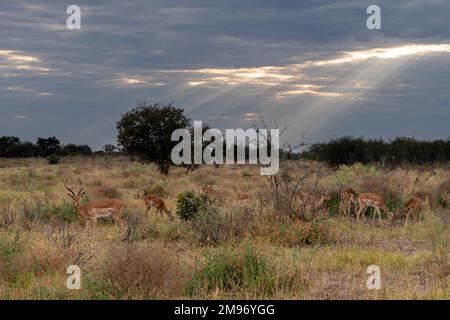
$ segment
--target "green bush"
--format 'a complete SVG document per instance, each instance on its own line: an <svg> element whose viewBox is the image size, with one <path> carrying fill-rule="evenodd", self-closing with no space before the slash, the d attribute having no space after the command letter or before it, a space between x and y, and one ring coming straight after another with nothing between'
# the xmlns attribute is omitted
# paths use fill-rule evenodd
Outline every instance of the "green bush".
<svg viewBox="0 0 450 320"><path fill-rule="evenodd" d="M177 206L177 210L176 212L180 219L187 221L191 220L197 215L204 203L201 197L197 196L194 191L186 191L178 195Z"/></svg>
<svg viewBox="0 0 450 320"><path fill-rule="evenodd" d="M235 292L239 290L250 291L255 291L262 295L266 294L270 295L273 291L276 282L272 268L268 264L267 259L262 255L255 251L252 246L248 246L239 250L227 249L211 254L206 254L205 259L200 267L196 267L186 288L186 292L189 296L193 296L212 291L218 288L224 291L231 291Z"/></svg>
<svg viewBox="0 0 450 320"><path fill-rule="evenodd" d="M340 193L335 191L336 192L330 192L329 195L331 199L332 200L327 201L326 204L326 208L329 216L338 216L340 213L340 201L341 201L340 197Z"/></svg>
<svg viewBox="0 0 450 320"><path fill-rule="evenodd" d="M443 195L438 195L436 202L438 206L443 208L447 208L449 204L449 202L445 196Z"/></svg>
<svg viewBox="0 0 450 320"><path fill-rule="evenodd" d="M26 240L22 237L21 233L17 232L16 233L13 239L10 239L0 238L0 256L1 258L5 258L7 260L12 258L16 256L23 248Z"/></svg>
<svg viewBox="0 0 450 320"><path fill-rule="evenodd" d="M54 221L58 222L69 223L74 222L78 220L78 216L72 203L64 201L62 204L54 204L46 203L39 201L24 201L19 208L19 212L22 220L22 224L25 229L30 230L33 224L37 222L49 222Z"/></svg>
<svg viewBox="0 0 450 320"><path fill-rule="evenodd" d="M47 158L47 160L49 165L55 165L59 163L61 158L59 156L55 155L52 155Z"/></svg>
<svg viewBox="0 0 450 320"><path fill-rule="evenodd" d="M70 202L68 202L64 201L62 204L58 205L52 205L49 209L49 214L48 219L54 219L59 222L69 223L77 221L78 217L77 213L76 213L74 205Z"/></svg>

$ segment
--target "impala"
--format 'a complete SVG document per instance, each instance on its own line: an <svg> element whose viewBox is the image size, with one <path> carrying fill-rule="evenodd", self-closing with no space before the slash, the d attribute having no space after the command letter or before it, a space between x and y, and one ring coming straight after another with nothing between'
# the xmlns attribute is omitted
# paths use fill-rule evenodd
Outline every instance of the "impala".
<svg viewBox="0 0 450 320"><path fill-rule="evenodd" d="M200 194L205 195L212 197L216 197L222 194L212 186L214 185L205 184L207 185L202 185L200 190Z"/></svg>
<svg viewBox="0 0 450 320"><path fill-rule="evenodd" d="M125 229L125 225L121 217L122 217L124 206L125 205L123 201L118 199L108 199L96 200L90 201L84 204L80 204L81 199L86 195L84 188L82 184L81 179L79 179L79 191L76 193L66 185L68 180L67 177L64 184L66 190L68 191L68 195L74 202L75 209L78 214L85 218L86 223L85 227L93 229L96 227L97 219L112 216L115 221L120 227L123 231Z"/></svg>
<svg viewBox="0 0 450 320"><path fill-rule="evenodd" d="M423 202L421 198L416 197L412 197L405 205L404 210L405 219L405 223L409 222L408 221L409 216L412 215L413 217L413 221L416 222L417 218L416 214L421 210Z"/></svg>
<svg viewBox="0 0 450 320"><path fill-rule="evenodd" d="M219 190L216 186L208 184L209 185L202 185L199 193L202 195L224 202L226 198L225 194L223 190Z"/></svg>
<svg viewBox="0 0 450 320"><path fill-rule="evenodd" d="M243 201L252 200L253 198L253 197L250 193L246 192L240 192L235 195L236 196L236 200L239 201Z"/></svg>
<svg viewBox="0 0 450 320"><path fill-rule="evenodd" d="M351 213L353 207L354 207L356 212L357 200L358 196L356 192L351 188L346 188L342 190L340 195L341 199L340 204L340 209L339 207L340 212L345 214L345 216L349 216Z"/></svg>
<svg viewBox="0 0 450 320"><path fill-rule="evenodd" d="M157 209L157 213L158 211L162 217L163 213L163 212L167 214L170 219L170 220L174 220L174 218L171 211L167 208L165 201L160 197L153 194L149 194L144 189L144 201L146 205L146 212L148 212L152 207Z"/></svg>
<svg viewBox="0 0 450 320"><path fill-rule="evenodd" d="M324 206L326 200L327 201L331 200L330 196L328 194L324 193L321 194L320 197L313 196L305 192L301 191L301 192L297 194L297 198L299 201L302 209L307 209L315 211L319 209L322 214L324 214L326 209Z"/></svg>
<svg viewBox="0 0 450 320"><path fill-rule="evenodd" d="M378 212L380 224L382 224L380 208L389 215L389 219L392 221L393 217L393 213L389 211L389 210L383 198L377 194L371 193L363 193L358 196L357 200L359 208L357 212L357 222L359 222L359 217L362 213L365 221L365 216L364 214L367 208L370 207L374 208L374 212L373 223Z"/></svg>

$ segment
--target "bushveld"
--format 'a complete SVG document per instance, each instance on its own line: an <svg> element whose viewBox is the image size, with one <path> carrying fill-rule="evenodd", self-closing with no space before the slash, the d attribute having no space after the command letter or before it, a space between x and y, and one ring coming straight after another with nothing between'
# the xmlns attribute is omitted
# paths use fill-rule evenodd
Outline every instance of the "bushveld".
<svg viewBox="0 0 450 320"><path fill-rule="evenodd" d="M278 176L262 177L257 166L202 166L187 175L184 168L175 168L169 176L161 176L155 166L140 164L121 157L73 157L63 159L53 166L40 159L0 159L0 299L9 299L315 299L448 299L450 266L448 247L450 239L449 221L450 169L443 165L436 167L409 167L385 168L374 165L356 165L331 168L317 162L305 161L283 162ZM84 220L77 215L64 187L64 178L83 180L88 199L121 198L126 204L124 219L128 225L125 237L111 219L101 219L93 232L84 231ZM371 219L372 211L366 212L367 222L356 223L354 213L347 217L339 213L339 192L344 187L352 187L357 193L373 192L383 196L394 217L393 221L381 224ZM189 191L200 194L203 186L210 186L210 200L200 216L188 221L176 217L173 221L151 210L147 214L142 192L146 190L163 198L171 211L176 213L177 195ZM330 196L324 215L301 209L294 196L301 191L316 194L325 192ZM419 195L425 201L417 222L404 223L402 215L403 206L412 195ZM73 263L81 267L81 290L68 290L66 268ZM379 265L381 272L381 290L370 290L366 287L367 269L371 265Z"/></svg>

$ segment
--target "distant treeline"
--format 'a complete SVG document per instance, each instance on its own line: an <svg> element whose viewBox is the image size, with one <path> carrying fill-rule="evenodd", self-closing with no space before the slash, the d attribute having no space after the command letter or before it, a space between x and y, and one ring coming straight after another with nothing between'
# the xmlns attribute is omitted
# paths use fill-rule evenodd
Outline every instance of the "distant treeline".
<svg viewBox="0 0 450 320"><path fill-rule="evenodd" d="M48 157L54 155L62 156L77 155L89 155L93 153L89 145L82 145L70 144L62 145L56 137L42 138L37 139L36 143L25 141L21 141L18 137L10 136L0 137L0 157L11 158L43 157Z"/></svg>
<svg viewBox="0 0 450 320"><path fill-rule="evenodd" d="M309 149L301 154L280 150L280 157L284 159L297 160L301 158L325 162L330 165L334 165L361 163L381 163L387 165L418 164L429 164L450 161L450 139L428 141L405 137L399 137L389 141L385 141L381 139L368 139L346 136L325 142L312 144ZM89 145L67 144L63 145L56 137L38 138L36 142L22 141L17 137L11 136L2 136L0 140L0 157L9 158L43 157L58 156L67 156L101 154L119 154L116 145L105 145L102 151L93 152ZM245 157L248 158L248 148L246 148ZM226 153L224 145L224 154Z"/></svg>
<svg viewBox="0 0 450 320"><path fill-rule="evenodd" d="M331 165L335 165L361 163L382 163L388 165L417 164L427 164L450 161L450 138L442 140L425 141L407 137L399 137L387 142L380 139L365 139L346 136L341 138L333 139L327 142L313 144L308 150L302 153L302 158L310 159L325 162Z"/></svg>

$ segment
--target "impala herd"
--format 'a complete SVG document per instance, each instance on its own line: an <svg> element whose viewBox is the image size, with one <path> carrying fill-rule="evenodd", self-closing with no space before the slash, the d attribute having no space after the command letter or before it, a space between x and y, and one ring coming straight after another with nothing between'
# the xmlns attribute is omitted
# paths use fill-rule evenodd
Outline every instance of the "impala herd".
<svg viewBox="0 0 450 320"><path fill-rule="evenodd" d="M365 221L365 211L370 207L374 208L373 223L378 213L380 223L382 224L381 215L381 210L388 214L388 218L392 221L394 214L390 211L382 197L374 193L362 193L358 195L352 188L344 188L341 192L340 212L347 216L350 215L352 208L355 210L357 223L362 213L362 216ZM422 207L423 201L419 197L414 197L407 201L404 207L403 214L405 218L405 224L412 214L414 221L417 221L418 215Z"/></svg>
<svg viewBox="0 0 450 320"><path fill-rule="evenodd" d="M83 204L79 203L86 194L81 179L78 179L79 183L79 187L77 193L67 186L67 178L64 185L69 197L73 200L75 211L86 220L86 229L94 230L98 218L105 218L111 216L123 231L126 227L122 217L124 211L125 203L119 199L105 199L89 201ZM380 224L383 224L381 216L381 209L387 214L390 221L392 221L394 214L390 211L382 197L374 193L362 193L358 195L352 188L344 188L340 194L340 205L339 210L341 214L348 217L354 211L358 224L361 216L366 222L365 211L370 207L374 209L373 224L378 214ZM314 196L302 191L296 194L295 198L300 205L300 210L310 210L319 212L323 215L326 211L326 201L330 201L331 197L327 194L323 193L319 196ZM164 212L171 220L174 220L174 216L171 210L168 209L164 200L158 196L144 191L143 200L145 204L147 214L152 207L162 216ZM414 197L406 202L403 212L406 224L411 216L415 222L418 218L418 214L422 207L423 202L419 197ZM220 192L209 185L201 188L200 193L210 196L214 196ZM250 193L239 193L236 197L236 201L245 201L253 198Z"/></svg>

